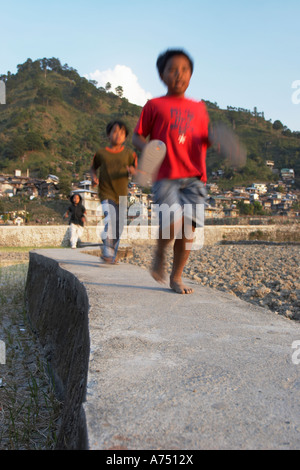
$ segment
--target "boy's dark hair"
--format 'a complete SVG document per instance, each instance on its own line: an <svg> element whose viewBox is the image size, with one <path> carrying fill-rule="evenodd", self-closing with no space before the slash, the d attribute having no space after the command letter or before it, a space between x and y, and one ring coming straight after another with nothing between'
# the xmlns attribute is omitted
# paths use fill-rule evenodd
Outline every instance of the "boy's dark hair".
<svg viewBox="0 0 300 470"><path fill-rule="evenodd" d="M106 129L106 134L108 137L113 127L117 124L121 129L124 128L126 134L126 138L128 136L129 132L129 131L126 125L123 121L117 120L115 120L108 123Z"/></svg>
<svg viewBox="0 0 300 470"><path fill-rule="evenodd" d="M73 200L76 195L79 196L79 205L82 201L82 198L80 194L76 193L75 193L71 195L70 198L71 203L73 203Z"/></svg>
<svg viewBox="0 0 300 470"><path fill-rule="evenodd" d="M192 74L194 66L192 58L182 49L169 49L162 53L160 54L157 60L156 64L160 77L162 77L164 70L169 59L170 59L174 56L176 56L180 55L186 57L189 62Z"/></svg>

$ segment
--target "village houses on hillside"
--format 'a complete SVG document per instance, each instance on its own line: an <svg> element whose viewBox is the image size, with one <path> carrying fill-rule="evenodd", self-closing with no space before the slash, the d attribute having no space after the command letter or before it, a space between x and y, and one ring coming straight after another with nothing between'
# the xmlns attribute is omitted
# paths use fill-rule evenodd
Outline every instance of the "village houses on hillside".
<svg viewBox="0 0 300 470"><path fill-rule="evenodd" d="M218 219L230 217L235 219L240 215L239 206L240 201L247 205L259 202L265 214L274 215L284 215L290 217L299 217L299 211L295 210L296 204L300 199L300 191L293 189L294 173L293 169L283 169L280 174L280 178L277 183L267 184L254 182L249 187L236 186L230 191L223 191L219 189L216 177L214 182L207 184L208 196L205 212L206 219ZM59 185L59 178L53 174L44 179L31 178L28 171L23 176L20 170L15 170L14 175L0 175L0 202L19 194L26 195L31 199L44 197L51 198L62 198ZM89 223L95 223L99 218L99 208L101 207L96 188L93 188L87 173L84 180L72 185L72 193L79 193L86 208ZM130 181L128 191L128 206L138 203L146 221L150 216L152 201L151 194L145 194L137 184ZM21 214L14 214L13 223L24 223L25 216ZM3 214L0 213L0 223L3 223Z"/></svg>

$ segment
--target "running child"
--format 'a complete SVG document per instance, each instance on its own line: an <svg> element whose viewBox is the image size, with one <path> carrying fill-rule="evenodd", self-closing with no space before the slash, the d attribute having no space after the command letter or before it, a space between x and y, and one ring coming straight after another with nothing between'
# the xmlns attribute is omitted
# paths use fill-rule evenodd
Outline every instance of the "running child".
<svg viewBox="0 0 300 470"><path fill-rule="evenodd" d="M185 206L193 209L189 217L182 210L179 222L179 228L175 218L169 220L170 236L164 237L164 224L161 217L159 235L151 273L155 280L162 282L166 282L166 250L172 240L174 240L173 251L173 264L170 276L170 286L176 293L189 294L194 290L184 285L182 278L182 274L190 253L193 234L195 227L203 225L203 217L199 220L197 206L204 204L206 195L205 184L207 179L206 172L206 152L209 144L208 135L209 118L204 101L195 101L185 96L193 71L193 60L183 49L169 49L158 57L156 65L161 79L167 88L167 95L149 100L143 108L138 122L134 131L133 142L136 148L142 151L147 142L146 138L162 140L166 145L167 149L166 156L161 165L152 188L154 199L154 203L159 205L166 204L171 208L174 204L179 205L183 210Z"/></svg>
<svg viewBox="0 0 300 470"><path fill-rule="evenodd" d="M135 174L137 162L137 157L135 152L125 147L125 142L129 132L124 122L116 120L109 123L106 128L106 133L110 142L107 147L99 149L94 156L91 167L91 175L93 184L97 184L99 196L105 218L105 228L102 237L103 244L102 249L102 258L104 262L111 264L115 264L118 249L123 227L123 217L120 217L120 197L127 197L128 191L128 184L129 174Z"/></svg>
<svg viewBox="0 0 300 470"><path fill-rule="evenodd" d="M75 193L70 198L71 204L68 208L63 217L67 219L70 215L69 225L70 223L70 240L71 248L74 249L77 247L77 243L80 239L83 233L84 228L84 224L86 221L86 212L85 208L82 203L82 199L80 195Z"/></svg>

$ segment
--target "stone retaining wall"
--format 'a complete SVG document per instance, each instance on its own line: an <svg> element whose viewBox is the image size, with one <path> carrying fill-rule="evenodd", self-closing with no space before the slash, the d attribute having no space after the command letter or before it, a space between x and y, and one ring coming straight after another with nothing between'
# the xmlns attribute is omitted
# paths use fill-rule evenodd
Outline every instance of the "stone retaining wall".
<svg viewBox="0 0 300 470"><path fill-rule="evenodd" d="M33 330L37 335L45 359L59 399L63 404L57 442L57 449L87 449L87 441L86 422L82 404L85 399L90 347L88 320L89 302L85 287L73 274L61 268L55 260L31 252L25 292L28 316Z"/></svg>
<svg viewBox="0 0 300 470"><path fill-rule="evenodd" d="M37 226L0 226L0 247L6 246L13 247L44 247L58 246L69 247L69 226L65 225L57 226ZM249 236L255 232L259 233L266 239L276 241L297 241L289 239L296 238L299 231L299 224L294 224L290 225L264 225L253 226L249 225L239 226L205 226L204 231L204 245L211 245L225 241L232 241L249 240ZM145 239L154 243L157 232L156 226L151 228L146 226L138 227L130 226L125 227L122 238L125 242L144 242ZM95 244L100 242L100 235L103 227L95 226L86 226L84 232L81 242Z"/></svg>

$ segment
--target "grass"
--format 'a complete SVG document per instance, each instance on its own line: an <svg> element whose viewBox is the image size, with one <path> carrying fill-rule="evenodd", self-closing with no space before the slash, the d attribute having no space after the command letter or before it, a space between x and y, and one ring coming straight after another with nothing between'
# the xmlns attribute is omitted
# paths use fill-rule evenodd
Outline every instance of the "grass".
<svg viewBox="0 0 300 470"><path fill-rule="evenodd" d="M30 329L25 310L24 294L28 263L5 267L0 267L0 340L5 343L5 364L0 364L0 450L31 450L54 449L61 407L60 403L56 400L53 388L46 372L46 367L37 343Z"/></svg>
<svg viewBox="0 0 300 470"><path fill-rule="evenodd" d="M21 252L21 253L25 252L29 252L31 250L37 249L33 247L0 247L0 254L1 252L5 253L16 252Z"/></svg>
<svg viewBox="0 0 300 470"><path fill-rule="evenodd" d="M26 253L33 250L40 249L51 249L64 248L66 247L58 246L42 246L40 247L0 247L0 254L1 252L6 253L11 253L9 252L16 253L14 252L21 253Z"/></svg>
<svg viewBox="0 0 300 470"><path fill-rule="evenodd" d="M285 231L278 230L274 230L274 232L265 232L262 230L258 229L254 231L249 233L249 237L248 237L250 241L252 240L267 241L291 243L292 242L300 242L300 240L299 231L295 231L283 230Z"/></svg>
<svg viewBox="0 0 300 470"><path fill-rule="evenodd" d="M47 225L45 224L54 225L67 225L67 220L62 218L63 215L66 211L70 203L68 199L53 199L45 197L41 197L31 200L26 196L18 195L5 201L5 208L3 203L0 204L0 213L26 210L29 215L29 225Z"/></svg>

